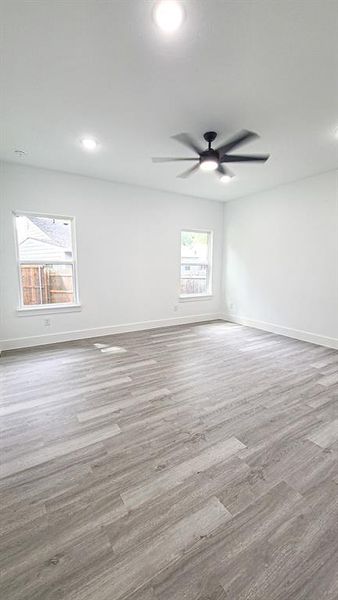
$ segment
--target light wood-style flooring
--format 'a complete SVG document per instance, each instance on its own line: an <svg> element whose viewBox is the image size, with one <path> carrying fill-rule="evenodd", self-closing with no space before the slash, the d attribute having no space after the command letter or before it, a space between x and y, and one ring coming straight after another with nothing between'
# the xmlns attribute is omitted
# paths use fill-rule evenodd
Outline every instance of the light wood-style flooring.
<svg viewBox="0 0 338 600"><path fill-rule="evenodd" d="M104 337L6 353L1 356L1 466L0 475L1 507L0 595L3 600L338 600L338 351L224 322L213 322Z"/></svg>

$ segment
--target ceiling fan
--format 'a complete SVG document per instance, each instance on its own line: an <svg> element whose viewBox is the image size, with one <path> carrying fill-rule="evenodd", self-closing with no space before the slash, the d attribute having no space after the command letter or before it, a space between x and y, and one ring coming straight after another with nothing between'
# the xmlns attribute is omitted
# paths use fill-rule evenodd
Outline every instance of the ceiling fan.
<svg viewBox="0 0 338 600"><path fill-rule="evenodd" d="M234 176L228 167L223 166L225 163L246 162L264 162L268 160L269 155L243 155L229 154L230 151L251 140L259 137L256 133L246 130L242 130L225 143L215 149L211 147L212 142L216 139L217 133L212 131L206 132L203 136L208 144L208 148L204 150L197 145L188 133L183 133L173 136L174 139L180 142L198 155L198 157L190 158L152 157L153 163L184 161L194 161L197 163L179 175L180 178L185 178L196 172L199 168L204 171L216 171L220 177L226 180Z"/></svg>

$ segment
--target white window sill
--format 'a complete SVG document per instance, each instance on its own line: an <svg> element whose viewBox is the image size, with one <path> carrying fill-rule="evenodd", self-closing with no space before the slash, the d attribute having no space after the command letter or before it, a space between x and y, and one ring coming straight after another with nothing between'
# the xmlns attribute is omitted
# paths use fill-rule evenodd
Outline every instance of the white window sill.
<svg viewBox="0 0 338 600"><path fill-rule="evenodd" d="M47 305L43 306L41 305L26 307L21 307L16 310L18 316L29 316L45 314L50 314L72 312L82 311L82 304L57 304L55 305Z"/></svg>
<svg viewBox="0 0 338 600"><path fill-rule="evenodd" d="M180 296L179 298L179 302L195 301L202 300L209 300L213 298L213 294L202 294L198 295L190 295Z"/></svg>

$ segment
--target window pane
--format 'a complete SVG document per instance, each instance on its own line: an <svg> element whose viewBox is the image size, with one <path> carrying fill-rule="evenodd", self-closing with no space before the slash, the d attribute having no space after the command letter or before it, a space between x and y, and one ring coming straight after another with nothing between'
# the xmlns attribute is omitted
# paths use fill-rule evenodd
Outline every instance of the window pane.
<svg viewBox="0 0 338 600"><path fill-rule="evenodd" d="M47 217L21 215L16 217L16 222L18 245L19 257L20 261L55 261L66 262L72 260L72 234L71 221L66 219L59 219Z"/></svg>
<svg viewBox="0 0 338 600"><path fill-rule="evenodd" d="M188 295L205 294L208 292L207 285L207 280L200 278L191 278L187 279L183 278L181 280L181 295Z"/></svg>
<svg viewBox="0 0 338 600"><path fill-rule="evenodd" d="M72 265L33 265L21 265L21 275L23 299L23 305L53 304L58 303L74 303L73 276L73 269Z"/></svg>
<svg viewBox="0 0 338 600"><path fill-rule="evenodd" d="M210 290L208 289L209 275L209 266L208 262L209 252L209 239L210 237L208 232L197 232L183 231L181 234L181 282L180 291L181 295L190 295L207 294Z"/></svg>
<svg viewBox="0 0 338 600"><path fill-rule="evenodd" d="M181 294L202 294L207 293L207 270L208 268L206 264L202 264L190 265L185 263L181 263Z"/></svg>

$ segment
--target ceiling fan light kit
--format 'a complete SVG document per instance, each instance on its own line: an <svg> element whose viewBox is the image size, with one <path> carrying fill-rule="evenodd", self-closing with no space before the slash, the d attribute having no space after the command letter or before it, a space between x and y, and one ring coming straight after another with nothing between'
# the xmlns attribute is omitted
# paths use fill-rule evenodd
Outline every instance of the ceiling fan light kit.
<svg viewBox="0 0 338 600"><path fill-rule="evenodd" d="M212 148L211 145L217 137L217 133L213 131L206 132L203 136L208 145L205 151L196 144L189 134L183 133L173 136L173 138L192 150L199 157L189 158L155 157L151 160L156 163L160 162L193 161L197 163L190 168L177 176L181 178L187 178L199 169L206 172L216 171L221 181L228 182L234 176L228 167L225 167L224 163L249 162L266 162L270 155L243 155L229 154L230 151L251 140L259 137L256 133L246 130L242 130L225 143L216 148Z"/></svg>
<svg viewBox="0 0 338 600"><path fill-rule="evenodd" d="M211 144L217 136L216 132L206 132L203 137L207 141L208 145L208 149L200 154L200 166L201 170L206 171L213 171L217 169L219 162L219 157L217 152L211 148Z"/></svg>

